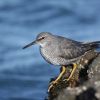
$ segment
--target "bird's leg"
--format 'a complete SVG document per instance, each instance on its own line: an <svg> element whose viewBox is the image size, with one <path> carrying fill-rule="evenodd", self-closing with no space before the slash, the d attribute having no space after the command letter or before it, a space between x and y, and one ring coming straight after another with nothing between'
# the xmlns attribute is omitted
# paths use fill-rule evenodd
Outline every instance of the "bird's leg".
<svg viewBox="0 0 100 100"><path fill-rule="evenodd" d="M50 90L53 86L53 85L58 83L58 82L66 71L66 67L64 66L60 67L63 69L60 70L62 70L60 74L55 81L52 82L48 89L48 93Z"/></svg>
<svg viewBox="0 0 100 100"><path fill-rule="evenodd" d="M53 83L55 84L58 83L58 82L61 78L64 73L65 73L66 69L66 67L64 66L60 67L63 69L60 70L62 70L60 74L57 78Z"/></svg>
<svg viewBox="0 0 100 100"><path fill-rule="evenodd" d="M71 73L69 77L67 77L69 78L65 80L69 81L71 79L77 67L77 64L75 63L71 64L73 65L73 68Z"/></svg>

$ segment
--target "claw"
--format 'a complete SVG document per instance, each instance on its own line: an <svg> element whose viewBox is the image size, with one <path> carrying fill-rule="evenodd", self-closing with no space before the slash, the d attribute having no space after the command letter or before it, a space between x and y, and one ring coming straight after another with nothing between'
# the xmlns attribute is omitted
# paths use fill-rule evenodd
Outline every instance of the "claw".
<svg viewBox="0 0 100 100"><path fill-rule="evenodd" d="M51 82L49 88L48 89L48 93L52 87L56 84L57 84L59 80L60 80L62 76L66 71L66 67L64 66L60 67L62 68L62 70L60 74L55 81Z"/></svg>

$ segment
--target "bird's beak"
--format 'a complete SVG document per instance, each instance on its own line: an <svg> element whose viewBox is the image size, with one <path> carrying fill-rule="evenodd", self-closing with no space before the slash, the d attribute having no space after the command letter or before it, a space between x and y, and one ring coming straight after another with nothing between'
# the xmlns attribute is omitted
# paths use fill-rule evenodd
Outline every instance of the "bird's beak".
<svg viewBox="0 0 100 100"><path fill-rule="evenodd" d="M36 44L37 41L36 40L23 47L23 49L25 49L35 44Z"/></svg>

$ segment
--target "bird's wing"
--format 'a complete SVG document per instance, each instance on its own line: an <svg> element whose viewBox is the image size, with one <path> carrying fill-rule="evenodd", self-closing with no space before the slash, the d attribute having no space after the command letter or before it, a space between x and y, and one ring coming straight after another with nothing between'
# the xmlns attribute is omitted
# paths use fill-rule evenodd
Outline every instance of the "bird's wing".
<svg viewBox="0 0 100 100"><path fill-rule="evenodd" d="M71 40L66 40L66 39L62 41L61 40L61 44L62 44L64 45L60 45L60 55L59 56L65 59L71 59L76 58L84 54L85 53L85 49L82 47L82 43L80 42L75 41Z"/></svg>

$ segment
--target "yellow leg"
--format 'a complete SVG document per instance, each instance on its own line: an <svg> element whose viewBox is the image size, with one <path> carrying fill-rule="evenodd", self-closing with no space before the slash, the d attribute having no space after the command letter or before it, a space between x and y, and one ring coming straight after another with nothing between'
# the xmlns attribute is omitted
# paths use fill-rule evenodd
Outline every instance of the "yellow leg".
<svg viewBox="0 0 100 100"><path fill-rule="evenodd" d="M77 64L75 63L73 63L73 68L71 73L67 80L68 81L71 79L77 67Z"/></svg>
<svg viewBox="0 0 100 100"><path fill-rule="evenodd" d="M52 88L54 84L57 84L59 80L60 80L62 76L65 72L66 71L66 67L64 66L62 66L62 71L55 81L52 82L48 89L48 93L49 92L51 88Z"/></svg>
<svg viewBox="0 0 100 100"><path fill-rule="evenodd" d="M62 66L62 71L55 81L52 83L55 84L60 80L62 76L65 72L66 70L65 66Z"/></svg>

